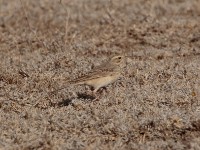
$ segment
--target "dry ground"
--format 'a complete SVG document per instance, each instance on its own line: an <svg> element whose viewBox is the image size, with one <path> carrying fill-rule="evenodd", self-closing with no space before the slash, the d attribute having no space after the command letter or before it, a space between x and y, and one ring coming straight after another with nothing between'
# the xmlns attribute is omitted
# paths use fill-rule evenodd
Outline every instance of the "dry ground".
<svg viewBox="0 0 200 150"><path fill-rule="evenodd" d="M0 130L0 149L133 149L200 149L200 66L200 0L93 0L63 0L61 4L58 0L21 0L0 0ZM131 58L124 72L123 78L99 92L100 100L95 102L89 95L89 86L71 86L56 93L49 95L47 93L66 84L66 80L75 78L101 63L109 57L121 53L125 53ZM26 16L29 18L27 23Z"/></svg>

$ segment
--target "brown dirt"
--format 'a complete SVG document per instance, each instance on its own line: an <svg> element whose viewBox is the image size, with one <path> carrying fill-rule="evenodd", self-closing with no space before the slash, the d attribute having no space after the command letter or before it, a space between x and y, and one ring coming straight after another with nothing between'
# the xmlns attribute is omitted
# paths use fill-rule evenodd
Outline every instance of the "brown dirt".
<svg viewBox="0 0 200 150"><path fill-rule="evenodd" d="M22 0L24 10L19 0L0 0L0 7L0 128L0 149L153 149L200 149L200 55L200 0L140 0L136 1L130 0L80 0L63 0L62 2L45 0ZM72 79L86 72L96 65L100 64L109 57L120 53L124 53L131 57L125 71L124 78L99 91L99 101L94 101L90 94L88 86L72 86L50 95L46 93L65 85L68 79ZM28 18L27 23L26 14Z"/></svg>

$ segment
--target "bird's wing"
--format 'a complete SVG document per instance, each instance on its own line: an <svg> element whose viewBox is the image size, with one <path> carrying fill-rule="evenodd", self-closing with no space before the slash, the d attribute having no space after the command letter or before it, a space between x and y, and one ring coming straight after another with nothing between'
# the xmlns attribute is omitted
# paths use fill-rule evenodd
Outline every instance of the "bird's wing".
<svg viewBox="0 0 200 150"><path fill-rule="evenodd" d="M75 79L71 81L70 82L70 83L81 84L85 82L86 81L102 77L111 76L115 75L119 72L115 72L113 69L107 68L109 69L104 69L106 68L102 69L98 68L99 69L95 69L87 73L87 74L77 78L78 79Z"/></svg>

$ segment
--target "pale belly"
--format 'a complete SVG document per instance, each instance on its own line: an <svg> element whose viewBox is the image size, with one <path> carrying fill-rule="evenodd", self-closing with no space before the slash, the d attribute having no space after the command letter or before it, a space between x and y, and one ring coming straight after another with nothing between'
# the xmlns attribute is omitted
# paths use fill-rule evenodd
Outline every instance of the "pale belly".
<svg viewBox="0 0 200 150"><path fill-rule="evenodd" d="M95 79L87 81L86 84L87 84L94 87L96 90L96 88L100 88L106 86L111 83L115 82L120 76L118 75L114 76L109 76Z"/></svg>

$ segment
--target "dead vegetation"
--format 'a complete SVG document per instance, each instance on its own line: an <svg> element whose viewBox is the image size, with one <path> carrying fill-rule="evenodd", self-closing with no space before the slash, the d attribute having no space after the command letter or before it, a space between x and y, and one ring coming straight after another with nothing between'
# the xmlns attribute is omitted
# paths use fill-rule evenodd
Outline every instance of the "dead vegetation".
<svg viewBox="0 0 200 150"><path fill-rule="evenodd" d="M141 0L137 1L127 0L83 0L41 1L21 0L0 0L0 7L0 128L0 149L7 149L200 149L200 91L199 93L200 83L199 77L200 73L200 25L200 9L199 0L165 0ZM89 86L72 86L52 94L48 93L66 84L66 80L77 77L105 60L112 55L123 53L124 51L131 59L125 70L123 78L105 89L99 91L100 99L95 103L89 93Z"/></svg>

